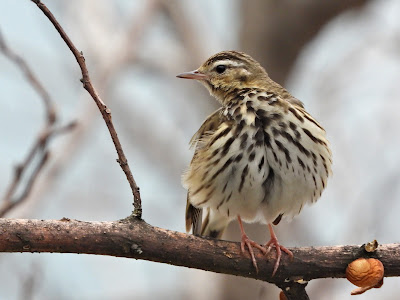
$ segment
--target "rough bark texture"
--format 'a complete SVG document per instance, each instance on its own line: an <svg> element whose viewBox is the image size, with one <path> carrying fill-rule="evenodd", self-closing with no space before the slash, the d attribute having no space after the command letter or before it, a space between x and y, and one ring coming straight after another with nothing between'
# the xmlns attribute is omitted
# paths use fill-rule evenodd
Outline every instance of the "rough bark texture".
<svg viewBox="0 0 400 300"><path fill-rule="evenodd" d="M257 279L274 283L283 288L287 285L287 279L296 282L302 279L306 281L317 278L344 277L347 264L361 256L379 258L385 266L385 276L400 276L400 244L381 245L375 253L367 253L362 246L346 246L291 248L295 258L290 262L288 258L284 256L277 274L271 278L274 261L274 252L267 257L257 252L257 257L260 273L256 273L248 255L240 254L240 243L207 239L154 227L141 220L133 218L112 222L87 222L67 219L57 220L0 219L0 252L38 252L83 253L140 259L228 274Z"/></svg>

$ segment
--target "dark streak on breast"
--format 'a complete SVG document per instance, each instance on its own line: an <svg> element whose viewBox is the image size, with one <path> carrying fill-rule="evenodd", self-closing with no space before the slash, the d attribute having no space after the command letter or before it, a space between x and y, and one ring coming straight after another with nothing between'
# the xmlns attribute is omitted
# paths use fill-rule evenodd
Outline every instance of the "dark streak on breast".
<svg viewBox="0 0 400 300"><path fill-rule="evenodd" d="M242 189L244 184L245 178L247 175L249 170L248 165L246 165L242 172L240 185L239 186L239 190L238 188L239 193L240 193Z"/></svg>

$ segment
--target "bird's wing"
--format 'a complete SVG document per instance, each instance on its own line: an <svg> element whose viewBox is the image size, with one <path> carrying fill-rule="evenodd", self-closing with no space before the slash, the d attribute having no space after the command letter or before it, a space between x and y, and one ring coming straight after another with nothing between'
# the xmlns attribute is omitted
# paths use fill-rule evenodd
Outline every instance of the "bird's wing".
<svg viewBox="0 0 400 300"><path fill-rule="evenodd" d="M199 146L200 146L198 142L202 140L205 136L210 134L217 130L218 127L221 123L221 115L222 107L221 107L210 115L208 116L199 129L193 136L190 141L190 147L192 147L196 146L196 152L195 150L196 153Z"/></svg>
<svg viewBox="0 0 400 300"><path fill-rule="evenodd" d="M303 102L302 102L298 99L292 96L292 97L284 99L286 100L290 103L296 106L298 106L302 108L304 108L304 106Z"/></svg>
<svg viewBox="0 0 400 300"><path fill-rule="evenodd" d="M199 129L190 140L190 146L195 148L195 152L192 161L195 159L198 151L202 146L202 142L205 137L211 134L217 130L224 118L221 114L222 107L211 114L203 123ZM187 202L185 218L186 222L186 230L188 233L192 227L193 229L193 234L197 235L201 235L202 223L202 208L197 208L190 203L190 195L188 191L187 198Z"/></svg>

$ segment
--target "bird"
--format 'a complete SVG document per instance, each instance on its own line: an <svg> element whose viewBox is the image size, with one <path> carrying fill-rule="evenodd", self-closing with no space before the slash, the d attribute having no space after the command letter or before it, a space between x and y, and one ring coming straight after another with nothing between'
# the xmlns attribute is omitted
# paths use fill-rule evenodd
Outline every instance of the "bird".
<svg viewBox="0 0 400 300"><path fill-rule="evenodd" d="M216 111L209 115L191 139L190 144L195 149L193 157L187 170L182 177L183 186L187 189L187 201L185 219L187 232L191 229L194 235L207 236L219 239L230 222L237 218L241 233L240 251L244 254L247 247L253 265L258 273L258 268L253 247L266 254L275 247L276 255L272 276L277 272L283 251L293 260L293 253L279 243L272 226L277 225L283 217L291 218L300 213L304 205L315 203L320 197L327 184L328 177L331 176L332 155L324 128L306 111L302 102L293 96L279 84L273 81L263 67L248 54L237 51L222 51L210 57L196 70L179 74L177 78L194 79L203 84L209 92L221 105ZM250 223L259 222L268 225L270 239L265 245L261 245L249 238L243 227L243 221Z"/></svg>

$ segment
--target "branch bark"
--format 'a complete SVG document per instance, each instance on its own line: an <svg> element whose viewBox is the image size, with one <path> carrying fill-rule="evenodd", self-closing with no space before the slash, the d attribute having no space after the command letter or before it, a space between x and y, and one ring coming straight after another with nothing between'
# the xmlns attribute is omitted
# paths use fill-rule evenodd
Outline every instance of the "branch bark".
<svg viewBox="0 0 400 300"><path fill-rule="evenodd" d="M345 278L345 269L350 262L359 257L373 257L379 259L385 265L385 277L400 276L400 244L392 244L380 245L377 251L370 253L366 252L363 247L358 245L344 246L291 248L294 255L292 262L285 255L275 276L271 277L274 264L274 251L265 257L257 251L256 256L260 273L256 273L249 256L240 254L240 243L198 237L151 226L144 221L133 217L129 218L112 222L87 222L64 218L60 220L4 219L0 219L0 252L37 252L80 253L132 258L164 263L209 271L246 277L273 283L282 288L287 287L290 281L299 283L319 278Z"/></svg>

